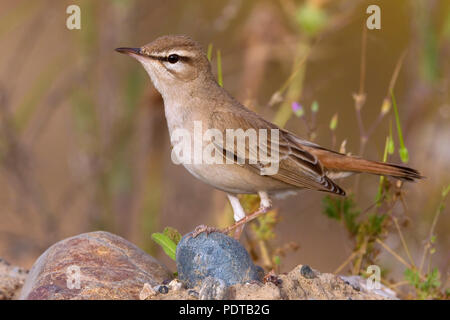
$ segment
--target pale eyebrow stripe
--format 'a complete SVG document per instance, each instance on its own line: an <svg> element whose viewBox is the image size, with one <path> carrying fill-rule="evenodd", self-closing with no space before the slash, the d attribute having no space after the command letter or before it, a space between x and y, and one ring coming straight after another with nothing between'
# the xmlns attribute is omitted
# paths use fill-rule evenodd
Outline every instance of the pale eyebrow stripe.
<svg viewBox="0 0 450 320"><path fill-rule="evenodd" d="M158 53L157 54L142 50L141 53L151 58L155 59L162 60L166 59L169 55L174 54L175 54L183 58L189 58L193 59L196 55L193 55L191 51L183 49L175 49L171 50L165 50Z"/></svg>
<svg viewBox="0 0 450 320"><path fill-rule="evenodd" d="M181 57L193 58L194 57L191 53L190 51L184 50L175 50L166 52L165 53L167 56L171 54L176 54Z"/></svg>

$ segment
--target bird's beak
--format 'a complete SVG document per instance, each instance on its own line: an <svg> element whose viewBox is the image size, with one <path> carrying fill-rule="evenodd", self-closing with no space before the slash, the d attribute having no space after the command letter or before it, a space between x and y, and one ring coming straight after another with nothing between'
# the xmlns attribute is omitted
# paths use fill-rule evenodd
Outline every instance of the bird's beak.
<svg viewBox="0 0 450 320"><path fill-rule="evenodd" d="M139 48L132 48L122 47L120 48L116 48L115 51L116 51L123 54L132 55L136 55L141 56L141 49Z"/></svg>

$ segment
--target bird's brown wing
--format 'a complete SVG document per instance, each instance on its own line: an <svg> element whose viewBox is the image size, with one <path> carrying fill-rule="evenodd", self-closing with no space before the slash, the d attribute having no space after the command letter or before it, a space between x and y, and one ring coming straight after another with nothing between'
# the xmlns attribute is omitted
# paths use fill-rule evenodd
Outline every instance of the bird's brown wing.
<svg viewBox="0 0 450 320"><path fill-rule="evenodd" d="M293 186L293 188L306 188L310 189L330 192L342 195L346 193L330 179L326 176L321 164L318 159L290 137L289 133L262 118L248 109L236 108L230 111L218 109L212 113L210 120L209 128L214 128L221 132L225 141L227 129L247 131L249 129L254 129L258 138L258 143L252 144L246 141L245 146L245 159L239 158L237 152L237 140L234 141L234 149L219 141L214 141L215 147L229 159L240 162L254 172L261 174L261 168L271 164L257 163L251 163L250 159L258 159L262 148L266 150L268 155L274 155L278 147L279 158L278 171L274 174L267 176ZM271 129L278 129L279 138L271 140ZM260 139L260 129L265 129L267 133L267 138Z"/></svg>

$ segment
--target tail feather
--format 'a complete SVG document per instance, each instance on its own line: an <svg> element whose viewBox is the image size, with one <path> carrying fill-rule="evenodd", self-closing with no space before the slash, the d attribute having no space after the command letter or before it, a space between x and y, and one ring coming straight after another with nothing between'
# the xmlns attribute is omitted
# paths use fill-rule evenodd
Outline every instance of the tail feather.
<svg viewBox="0 0 450 320"><path fill-rule="evenodd" d="M404 166L395 164L378 162L364 159L352 156L348 156L330 151L320 149L316 149L314 153L322 164L326 170L334 172L343 172L368 173L378 175L384 175L407 181L414 181L423 177L417 170Z"/></svg>

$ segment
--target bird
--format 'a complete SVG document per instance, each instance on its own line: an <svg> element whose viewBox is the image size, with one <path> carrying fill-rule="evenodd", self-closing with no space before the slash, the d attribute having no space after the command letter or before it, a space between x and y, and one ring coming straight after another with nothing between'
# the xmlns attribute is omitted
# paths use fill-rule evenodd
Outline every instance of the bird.
<svg viewBox="0 0 450 320"><path fill-rule="evenodd" d="M164 110L173 149L176 145L174 136L182 130L195 136L196 124L201 124L200 129L202 135L211 129L225 137L229 130L254 130L259 138L258 146L246 145L244 151L239 153L235 150L236 142L227 144L211 137L207 142L215 148L214 153L224 160L235 160L212 163L189 161L181 163L196 178L226 193L234 213L234 224L220 231L228 234L234 230L234 237L238 240L246 223L269 211L272 207L272 198L283 197L290 194L297 194L300 190L309 189L344 196L346 192L333 180L358 173L365 173L388 176L405 181L414 181L423 177L417 170L406 166L369 160L336 152L304 139L289 131L279 127L240 103L217 82L206 54L201 45L186 35L165 35L141 47L120 47L115 51L131 56L141 63L164 102ZM259 209L246 215L238 197L242 194L258 194L260 199ZM264 147L269 155L278 154L275 171L269 174L263 170L269 166L266 162L250 161ZM215 228L201 225L192 232L194 237L204 232L208 233L219 230ZM202 136L188 143L202 142L206 137Z"/></svg>

